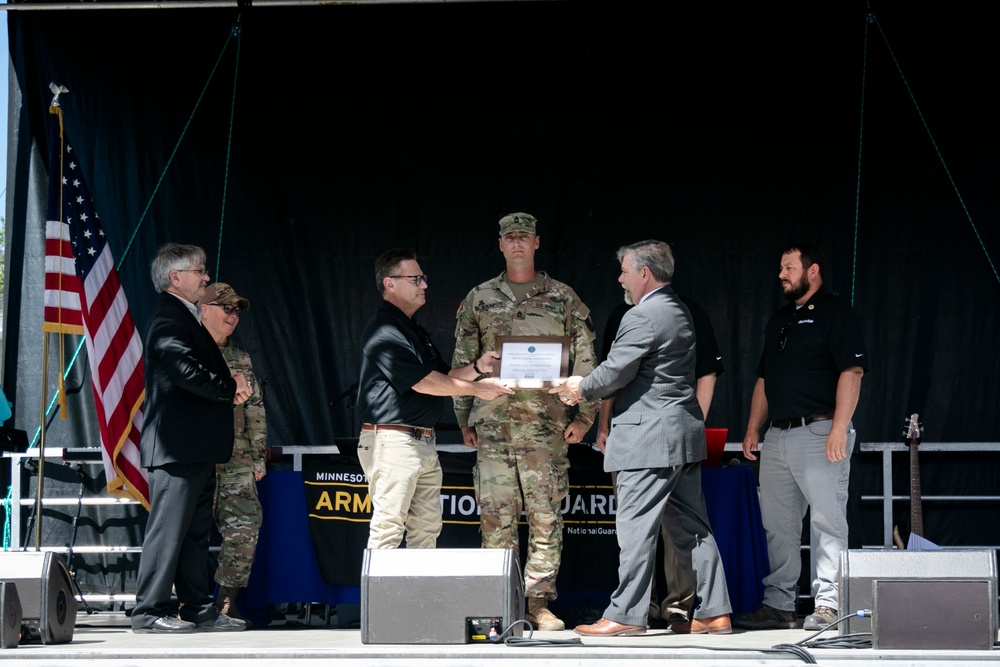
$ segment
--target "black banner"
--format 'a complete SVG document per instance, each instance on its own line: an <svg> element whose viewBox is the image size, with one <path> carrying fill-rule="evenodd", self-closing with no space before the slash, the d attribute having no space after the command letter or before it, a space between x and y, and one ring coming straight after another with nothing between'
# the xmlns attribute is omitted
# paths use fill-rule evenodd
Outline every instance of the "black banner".
<svg viewBox="0 0 1000 667"><path fill-rule="evenodd" d="M310 531L324 579L329 583L359 585L363 552L367 543L371 504L366 478L356 458L349 456L337 456L309 464L303 471ZM615 502L610 476L601 469L602 456L588 447L570 447L570 492L561 506L565 524L564 539L564 558L557 585L576 590L613 590L617 584L617 563L618 549L615 530ZM476 458L475 452L461 453L440 452L440 458L444 475L441 494L443 529L437 545L442 548L480 548L479 515L472 479L472 471ZM520 525L521 563L526 560L527 518L522 514ZM611 563L611 567L594 568L596 562Z"/></svg>

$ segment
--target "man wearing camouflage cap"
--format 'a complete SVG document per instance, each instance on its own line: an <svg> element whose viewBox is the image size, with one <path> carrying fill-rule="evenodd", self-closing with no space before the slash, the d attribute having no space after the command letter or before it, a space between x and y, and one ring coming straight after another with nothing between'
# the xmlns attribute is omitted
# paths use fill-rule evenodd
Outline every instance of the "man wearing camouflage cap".
<svg viewBox="0 0 1000 667"><path fill-rule="evenodd" d="M239 611L236 600L241 590L247 586L262 520L262 511L255 484L265 476L266 442L267 431L261 386L254 374L249 354L230 341L230 337L250 303L226 283L219 282L208 286L199 304L202 324L217 344L230 369L245 376L254 390L248 401L234 407L234 427L235 435L232 458L227 462L216 465L217 480L214 516L222 541L215 579L221 588L215 603L221 612L233 618L246 620ZM247 619L247 629L252 626Z"/></svg>
<svg viewBox="0 0 1000 667"><path fill-rule="evenodd" d="M580 442L594 421L598 405L586 405L579 409L568 408L555 397L541 390L517 390L514 394L486 401L469 397L455 397L455 412L467 446L478 449L475 476L477 498L481 511L482 547L518 549L518 523L523 505L527 513L529 541L524 571L525 593L528 599L526 618L540 630L564 630L564 623L547 609L547 602L556 598L556 580L560 564L563 539L561 503L568 493L568 444ZM453 368L474 362L484 350L494 350L497 335L564 336L570 340L569 363L572 374L586 374L594 369L594 332L588 309L570 287L535 269L534 256L539 244L534 216L516 212L500 219L499 248L506 261L506 271L471 290L458 309Z"/></svg>

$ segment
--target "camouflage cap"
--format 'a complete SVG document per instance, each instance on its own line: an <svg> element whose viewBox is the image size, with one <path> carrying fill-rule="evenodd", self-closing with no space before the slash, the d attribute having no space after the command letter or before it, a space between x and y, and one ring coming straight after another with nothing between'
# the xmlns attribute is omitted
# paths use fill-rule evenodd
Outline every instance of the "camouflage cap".
<svg viewBox="0 0 1000 667"><path fill-rule="evenodd" d="M536 234L536 224L537 220L529 214L525 213L514 213L504 216L499 222L499 235L501 236L513 232L526 232L532 234Z"/></svg>
<svg viewBox="0 0 1000 667"><path fill-rule="evenodd" d="M242 310L248 310L250 306L249 300L236 294L235 290L227 283L217 282L207 286L204 296L200 301L199 305L211 304L228 305L236 305Z"/></svg>

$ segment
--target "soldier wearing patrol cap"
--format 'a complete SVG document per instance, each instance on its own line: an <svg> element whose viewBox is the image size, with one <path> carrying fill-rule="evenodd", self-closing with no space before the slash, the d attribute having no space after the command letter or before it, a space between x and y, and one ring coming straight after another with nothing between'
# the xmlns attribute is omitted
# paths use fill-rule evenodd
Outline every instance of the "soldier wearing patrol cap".
<svg viewBox="0 0 1000 667"><path fill-rule="evenodd" d="M481 512L482 547L518 549L518 523L523 505L527 513L529 541L524 571L525 592L528 599L527 619L539 630L563 630L565 624L547 609L547 601L557 598L556 580L561 560L563 529L561 503L568 493L568 444L580 442L594 421L598 405L588 404L579 409L567 407L556 397L540 390L518 390L490 401L465 397L455 397L455 412L467 446L478 449L474 483ZM535 269L534 256L539 246L535 217L525 213L511 213L499 221L499 248L506 261L506 272L470 290L458 310L453 368L474 362L486 350L494 350L497 335L565 336L570 340L569 359L571 374L587 374L594 369L594 333L589 311L572 288Z"/></svg>
<svg viewBox="0 0 1000 667"><path fill-rule="evenodd" d="M254 392L247 401L234 407L234 426L235 436L232 459L216 466L217 482L213 516L223 540L214 581L221 587L215 605L230 617L245 620L235 603L239 593L247 585L262 521L262 512L255 484L266 475L266 427L264 403L260 385L254 375L249 354L231 342L230 337L244 312L249 309L250 303L226 283L219 282L208 286L199 304L202 324L216 342L230 369L234 372L243 372ZM252 625L247 621L248 630Z"/></svg>

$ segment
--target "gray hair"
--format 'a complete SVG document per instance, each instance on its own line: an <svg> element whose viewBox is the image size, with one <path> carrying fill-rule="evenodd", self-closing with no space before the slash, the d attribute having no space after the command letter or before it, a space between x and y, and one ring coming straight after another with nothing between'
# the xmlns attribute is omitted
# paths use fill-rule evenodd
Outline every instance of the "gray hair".
<svg viewBox="0 0 1000 667"><path fill-rule="evenodd" d="M170 287L170 272L174 270L181 270L186 269L193 264L204 264L206 260L205 251L200 247L192 245L184 245L171 242L161 246L151 265L151 276L156 292L161 293Z"/></svg>
<svg viewBox="0 0 1000 667"><path fill-rule="evenodd" d="M632 254L631 268L638 271L644 266L648 267L654 278L659 282L669 284L672 280L675 268L675 262L669 245L665 242L654 240L646 240L621 247L617 252L617 258L620 264L624 261L624 257L628 254Z"/></svg>

